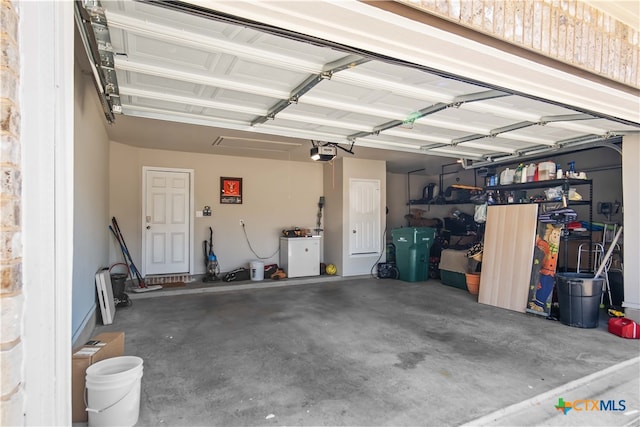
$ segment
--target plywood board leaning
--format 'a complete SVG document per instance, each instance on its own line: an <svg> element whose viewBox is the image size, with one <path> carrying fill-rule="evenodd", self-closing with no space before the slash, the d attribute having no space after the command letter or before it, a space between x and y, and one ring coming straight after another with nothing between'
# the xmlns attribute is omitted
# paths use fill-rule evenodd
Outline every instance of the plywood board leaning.
<svg viewBox="0 0 640 427"><path fill-rule="evenodd" d="M98 296L99 304L102 316L103 324L108 325L112 323L115 312L115 304L111 282L110 274L107 268L96 273L96 285Z"/></svg>
<svg viewBox="0 0 640 427"><path fill-rule="evenodd" d="M536 233L538 205L534 204L524 204L522 205L508 205L492 206L488 208L485 232L482 270L478 302L485 304L525 313L527 303L532 262Z"/></svg>

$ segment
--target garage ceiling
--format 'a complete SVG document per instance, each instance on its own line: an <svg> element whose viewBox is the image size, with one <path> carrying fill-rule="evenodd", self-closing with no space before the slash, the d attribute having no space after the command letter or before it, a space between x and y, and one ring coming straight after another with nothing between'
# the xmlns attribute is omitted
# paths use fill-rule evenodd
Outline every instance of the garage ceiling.
<svg viewBox="0 0 640 427"><path fill-rule="evenodd" d="M304 146L307 153L312 144L334 144L357 155L362 147L384 150L391 160L396 152L415 158L434 156L461 159L476 165L562 150L584 147L595 142L619 140L619 136L640 131L640 124L576 109L447 74L445 70L435 70L247 21L181 2L77 2L76 17L92 64L107 118L117 124L112 131L117 138L119 121L126 122L121 129L141 126L130 118L154 119L218 131L209 133L207 143L211 153L235 153L282 158ZM166 148L158 135L156 148L193 151L192 142L176 136Z"/></svg>

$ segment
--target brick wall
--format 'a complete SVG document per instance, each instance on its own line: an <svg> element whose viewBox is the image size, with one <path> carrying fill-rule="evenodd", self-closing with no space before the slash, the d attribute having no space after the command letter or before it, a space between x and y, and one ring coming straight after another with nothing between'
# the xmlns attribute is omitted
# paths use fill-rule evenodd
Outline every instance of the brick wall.
<svg viewBox="0 0 640 427"><path fill-rule="evenodd" d="M23 425L23 407L22 334L23 295L22 290L21 182L20 117L19 99L20 63L18 39L19 12L17 2L8 0L0 0L0 179L0 394L0 425Z"/></svg>
<svg viewBox="0 0 640 427"><path fill-rule="evenodd" d="M640 49L638 28L634 28L579 0L400 0L400 2L488 35L594 73L603 77L635 87L640 87Z"/></svg>

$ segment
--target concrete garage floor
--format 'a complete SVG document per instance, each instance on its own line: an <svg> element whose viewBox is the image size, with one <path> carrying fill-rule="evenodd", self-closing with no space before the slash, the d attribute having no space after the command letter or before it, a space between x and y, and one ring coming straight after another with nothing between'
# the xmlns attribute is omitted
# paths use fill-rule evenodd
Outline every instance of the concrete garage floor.
<svg viewBox="0 0 640 427"><path fill-rule="evenodd" d="M626 340L607 333L605 315L596 329L574 328L533 315L518 313L476 303L476 297L436 281L412 283L386 279L323 277L310 280L247 282L232 286L196 285L135 295L132 307L118 309L112 326L99 326L95 332L125 331L125 354L143 357L144 363L139 426L192 426L196 425L241 426L274 425L388 426L475 425L639 425L640 340ZM554 408L559 399L626 400L626 411L570 411L566 416ZM246 290L254 285L267 288Z"/></svg>

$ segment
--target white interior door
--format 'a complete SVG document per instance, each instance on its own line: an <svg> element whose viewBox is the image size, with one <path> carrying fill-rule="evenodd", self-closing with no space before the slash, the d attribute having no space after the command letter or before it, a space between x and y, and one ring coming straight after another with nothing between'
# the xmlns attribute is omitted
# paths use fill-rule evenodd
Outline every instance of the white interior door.
<svg viewBox="0 0 640 427"><path fill-rule="evenodd" d="M360 254L380 253L380 180L350 179L349 184L349 197L350 201L349 220L349 252L351 255Z"/></svg>
<svg viewBox="0 0 640 427"><path fill-rule="evenodd" d="M190 172L165 169L144 169L145 197L143 217L143 244L144 274L165 274L188 273L190 264L189 256L190 240L190 209L191 179Z"/></svg>

